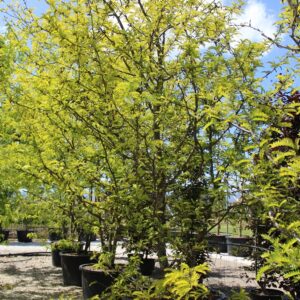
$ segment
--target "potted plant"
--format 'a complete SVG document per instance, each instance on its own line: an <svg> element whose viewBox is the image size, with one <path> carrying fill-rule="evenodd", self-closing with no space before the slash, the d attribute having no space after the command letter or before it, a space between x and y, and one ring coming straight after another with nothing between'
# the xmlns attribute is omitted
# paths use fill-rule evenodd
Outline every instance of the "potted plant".
<svg viewBox="0 0 300 300"><path fill-rule="evenodd" d="M186 263L190 267L194 267L205 262L208 254L207 247L207 235L209 227L209 222L199 222L199 220L207 220L210 213L209 208L206 210L197 209L197 206L204 202L201 196L197 199L195 195L194 199L181 198L177 197L173 210L174 214L171 218L171 224L173 223L179 230L179 231L176 237L170 237L170 244L176 256L175 262L179 265L182 263Z"/></svg>
<svg viewBox="0 0 300 300"><path fill-rule="evenodd" d="M64 285L68 286L70 285L81 286L82 282L81 281L81 273L80 268L79 270L80 265L86 264L92 262L97 262L93 258L93 253L89 252L89 248L90 244L88 242L84 244L72 240L72 242L67 246L67 250L69 250L68 247L71 246L71 251L63 252L59 252L61 260L61 264L63 276L63 281Z"/></svg>
<svg viewBox="0 0 300 300"><path fill-rule="evenodd" d="M108 288L112 285L114 281L120 273L123 267L115 263L117 240L119 228L110 223L102 223L103 227L99 228L101 243L101 253L98 257L97 262L90 263L86 264L82 264L80 268L81 274L81 279L84 299L89 299L94 296L100 295ZM103 232L103 228L107 228L105 232ZM110 239L111 236L114 236L114 239ZM95 259L95 255L93 258Z"/></svg>
<svg viewBox="0 0 300 300"><path fill-rule="evenodd" d="M32 238L35 236L35 232L33 229L34 224L37 224L40 219L38 213L38 206L30 199L26 196L24 196L17 200L19 200L16 207L15 211L13 213L13 221L19 225L19 229L17 229L17 238L19 242L26 243L32 242Z"/></svg>
<svg viewBox="0 0 300 300"><path fill-rule="evenodd" d="M256 242L262 251L256 255L256 263L258 271L257 278L263 294L280 293L268 289L276 287L288 291L293 299L298 299L300 295L300 266L299 239L300 235L299 218L299 198L300 194L299 177L299 164L297 160L299 156L299 140L300 118L298 108L300 101L300 92L282 85L279 79L277 90L272 101L272 112L274 119L264 130L261 137L265 144L259 148L259 152L255 157L252 183L251 188L254 219L253 225L257 234ZM274 295L272 299L282 299L281 295ZM294 153L288 155L292 148ZM289 10L289 5L285 8Z"/></svg>
<svg viewBox="0 0 300 300"><path fill-rule="evenodd" d="M96 262L90 249L91 240L88 238L86 238L85 242L79 241L79 236L82 231L82 226L79 224L85 224L86 218L91 216L87 216L83 206L82 207L79 202L77 205L76 211L74 211L73 220L73 225L71 229L71 236L68 243L64 245L68 251L70 247L72 251L60 252L61 264L63 275L63 279L64 285L72 285L81 286L81 272L78 266L92 262ZM83 233L89 238L88 231ZM64 244L64 242L58 242L59 245ZM81 208L80 213L77 210Z"/></svg>
<svg viewBox="0 0 300 300"><path fill-rule="evenodd" d="M75 241L65 239L61 239L52 243L51 244L52 264L52 265L56 267L61 267L61 260L60 253L65 252L78 252L82 249L83 245L83 244L80 243Z"/></svg>
<svg viewBox="0 0 300 300"><path fill-rule="evenodd" d="M287 288L287 284L291 278L285 279L284 274L280 272L280 262L289 260L284 256L287 252L291 253L292 244L287 249L284 239L280 238L281 233L273 225L269 218L263 218L264 208L261 202L254 202L249 208L251 212L251 216L249 220L249 225L251 229L255 234L255 246L251 255L251 257L254 261L253 268L257 274L256 279L260 288L251 290L250 295L251 299L258 300L267 300L265 299L276 300L283 299L284 294L281 289L291 292L293 291ZM292 259L295 262L300 261L295 254ZM289 269L286 273L293 273L294 269ZM275 257L273 254L274 248L277 249ZM277 257L279 261L272 261L272 259ZM267 262L269 256L271 259L269 265Z"/></svg>
<svg viewBox="0 0 300 300"><path fill-rule="evenodd" d="M51 241L57 241L62 239L62 232L60 228L49 228L48 231L48 239Z"/></svg>
<svg viewBox="0 0 300 300"><path fill-rule="evenodd" d="M99 189L95 189L95 201L89 200L84 200L86 205L85 207L89 215L86 215L86 222L81 224L81 229L84 229L87 236L91 236L90 233L98 233L101 244L100 253L96 262L91 264L85 264L80 267L82 274L82 286L84 299L87 299L97 295L99 296L108 288L112 285L115 279L120 273L121 268L115 261L118 242L121 237L121 233L124 209L124 204L117 194L111 191L108 184L105 185L107 190Z"/></svg>
<svg viewBox="0 0 300 300"><path fill-rule="evenodd" d="M85 241L93 242L91 241L96 241L97 237L97 236L93 230L95 223L94 225L95 220L94 220L93 216L85 216L85 220L84 224L79 224L78 228L77 226L78 240L80 241L87 242ZM95 226L96 230L97 232L97 226Z"/></svg>
<svg viewBox="0 0 300 300"><path fill-rule="evenodd" d="M16 193L12 190L6 187L1 186L0 189L0 242L7 241L9 236L9 230L6 229L12 221L13 219L13 209L16 196Z"/></svg>
<svg viewBox="0 0 300 300"><path fill-rule="evenodd" d="M9 236L9 230L0 229L0 242L3 242L8 240Z"/></svg>
<svg viewBox="0 0 300 300"><path fill-rule="evenodd" d="M67 239L67 238L69 234L69 223L70 223L67 217L62 214L60 216L60 220L55 222L52 221L49 225L50 225L48 228L48 240L52 242L53 241L57 241L63 239ZM56 212L58 212L58 209L56 209Z"/></svg>
<svg viewBox="0 0 300 300"><path fill-rule="evenodd" d="M20 224L21 224L23 228L17 230L17 236L18 242L27 243L32 242L32 234L34 234L34 230L31 229L31 227L35 218L36 217L24 214L21 214L20 217Z"/></svg>
<svg viewBox="0 0 300 300"><path fill-rule="evenodd" d="M135 257L139 262L138 267L139 265L139 270L143 276L149 276L153 273L155 266L155 259L148 256L152 253L152 248L149 242L149 240L141 240L137 243L136 247L128 247L129 252L128 257L129 261L133 259Z"/></svg>
<svg viewBox="0 0 300 300"><path fill-rule="evenodd" d="M52 197L54 197L53 201L47 201L43 203L43 207L39 209L45 214L46 209L51 207L51 214L48 214L47 224L50 228L49 229L50 240L59 239L51 244L52 260L53 266L60 267L62 268L63 280L64 285L72 285L81 286L81 274L79 268L80 264L85 264L94 261L92 258L93 253L89 251L90 247L90 239L86 239L85 242L81 242L79 237L82 232L85 234L88 232L82 230L88 230L89 226L86 225L90 219L91 215L88 215L87 211L77 197L68 193L65 193L56 188ZM49 216L54 216L50 220Z"/></svg>
<svg viewBox="0 0 300 300"><path fill-rule="evenodd" d="M10 205L6 203L1 203L0 206L0 242L7 241L9 237L9 230L3 229L10 223L11 217L11 212Z"/></svg>
<svg viewBox="0 0 300 300"><path fill-rule="evenodd" d="M144 209L144 213L139 212L130 215L131 219L128 218L126 227L127 233L127 240L124 245L128 254L129 262L134 256L139 262L139 270L141 274L146 276L150 276L154 270L155 266L155 259L148 256L155 252L159 235L158 231L155 227L150 217Z"/></svg>
<svg viewBox="0 0 300 300"><path fill-rule="evenodd" d="M82 277L83 299L89 299L97 295L99 296L108 289L119 275L122 270L124 266L113 263L112 265L112 253L100 253L97 263L93 263L81 265L80 269L82 273Z"/></svg>

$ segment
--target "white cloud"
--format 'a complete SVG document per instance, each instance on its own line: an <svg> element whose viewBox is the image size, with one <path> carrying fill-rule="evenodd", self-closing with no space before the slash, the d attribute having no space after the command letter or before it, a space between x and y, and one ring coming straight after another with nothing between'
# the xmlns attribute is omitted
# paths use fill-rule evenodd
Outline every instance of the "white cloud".
<svg viewBox="0 0 300 300"><path fill-rule="evenodd" d="M266 5L258 0L249 0L245 7L244 13L235 20L235 24L250 24L254 27L260 29L266 36L273 37L276 31L276 26L273 24L276 22L276 18L272 12L268 10ZM240 38L245 38L249 39L253 41L259 41L263 39L260 33L248 27L245 27L240 29Z"/></svg>

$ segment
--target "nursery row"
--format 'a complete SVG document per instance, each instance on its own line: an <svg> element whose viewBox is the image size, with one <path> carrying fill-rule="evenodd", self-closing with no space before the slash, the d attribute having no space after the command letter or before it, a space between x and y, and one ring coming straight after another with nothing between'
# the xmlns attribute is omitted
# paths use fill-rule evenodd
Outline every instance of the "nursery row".
<svg viewBox="0 0 300 300"><path fill-rule="evenodd" d="M115 297L119 299L169 299L168 297L175 299L179 298L182 285L185 285L196 299L212 299L216 300L233 299L258 300L265 299L278 300L285 299L284 293L277 289L266 289L263 291L255 289L247 289L247 292L243 290L239 291L232 289L230 295L223 294L221 286L219 289L209 289L203 284L203 280L210 276L209 268L205 263L192 268L185 264L181 264L180 269L170 269L166 272L162 272L158 269L159 261L153 258L145 257L140 253L128 253L127 257L117 258L113 266L106 265L107 257L99 252L89 252L88 249L83 250L85 243L66 241L68 240L61 240L51 243L52 255L52 265L62 269L63 281L65 286L73 285L82 287L83 295L83 299L91 299L96 296L102 299L111 299ZM175 257L169 257L172 261Z"/></svg>

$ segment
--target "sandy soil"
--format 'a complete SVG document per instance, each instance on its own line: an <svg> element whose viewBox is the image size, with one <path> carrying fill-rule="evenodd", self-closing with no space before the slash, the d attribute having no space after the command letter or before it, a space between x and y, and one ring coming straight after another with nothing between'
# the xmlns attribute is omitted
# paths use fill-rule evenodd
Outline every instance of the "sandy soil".
<svg viewBox="0 0 300 300"><path fill-rule="evenodd" d="M247 259L239 257L230 256L226 254L210 254L210 263L211 271L207 279L203 282L210 287L214 287L218 290L222 290L226 295L232 289L238 290L241 288L260 288L255 280L256 275L254 271L249 270L253 263L253 262Z"/></svg>
<svg viewBox="0 0 300 300"><path fill-rule="evenodd" d="M75 287L65 287L63 284L61 269L53 267L51 261L51 257L48 253L41 256L10 256L0 257L0 299L32 300L39 299L57 299L78 300L82 299L82 295L81 288ZM251 261L241 258L226 255L212 254L210 258L211 272L205 282L209 287L221 288L225 291L231 288L248 287L257 287L254 272L244 270L251 265ZM17 243L10 243L10 245L0 245L0 254L34 252L39 252L50 251L45 246L38 243L23 244ZM97 243L92 247L97 249ZM117 251L122 255L122 250Z"/></svg>
<svg viewBox="0 0 300 300"><path fill-rule="evenodd" d="M43 256L27 257L23 256L11 257L0 257L0 299L16 299L20 300L43 299L69 299L81 299L81 288L73 287L74 286L68 287L63 286L61 269L52 267L51 262L51 256Z"/></svg>

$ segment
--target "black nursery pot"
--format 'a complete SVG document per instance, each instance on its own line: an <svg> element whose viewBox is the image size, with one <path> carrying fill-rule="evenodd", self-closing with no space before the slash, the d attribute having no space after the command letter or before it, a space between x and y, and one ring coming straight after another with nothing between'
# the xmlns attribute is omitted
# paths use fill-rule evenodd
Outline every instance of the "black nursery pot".
<svg viewBox="0 0 300 300"><path fill-rule="evenodd" d="M147 276L151 276L154 270L155 266L155 259L147 258L143 258L143 255L141 254L139 254L141 261L139 268L140 266L140 271L142 275ZM128 254L128 259L131 260L129 259L135 255L133 254Z"/></svg>
<svg viewBox="0 0 300 300"><path fill-rule="evenodd" d="M57 241L62 239L62 237L61 233L53 231L50 231L48 235L48 239L51 241Z"/></svg>
<svg viewBox="0 0 300 300"><path fill-rule="evenodd" d="M208 235L207 238L207 240L209 248L210 251L214 251L218 253L227 253L227 246L226 235Z"/></svg>
<svg viewBox="0 0 300 300"><path fill-rule="evenodd" d="M7 230L0 230L0 242L7 241L9 237L9 231Z"/></svg>
<svg viewBox="0 0 300 300"><path fill-rule="evenodd" d="M52 265L55 267L61 267L61 261L60 254L60 250L52 250L51 254L52 256Z"/></svg>
<svg viewBox="0 0 300 300"><path fill-rule="evenodd" d="M282 291L274 289L266 289L265 291L259 290L252 291L250 294L251 299L254 300L279 300L283 299L284 294Z"/></svg>
<svg viewBox="0 0 300 300"><path fill-rule="evenodd" d="M153 273L155 266L155 259L147 258L143 258L140 265L140 270L142 274L142 275L147 276L151 276L152 272Z"/></svg>
<svg viewBox="0 0 300 300"><path fill-rule="evenodd" d="M81 271L79 270L79 266L84 264L91 263L91 262L96 263L96 260L92 260L91 257L91 253L69 253L61 252L60 254L62 271L63 273L63 281L64 285L68 286L70 285L81 286Z"/></svg>
<svg viewBox="0 0 300 300"><path fill-rule="evenodd" d="M52 265L55 267L61 267L61 259L60 255L62 252L66 253L71 252L74 250L72 249L68 249L70 250L65 249L65 250L61 251L63 250L53 250L51 251L52 257Z"/></svg>
<svg viewBox="0 0 300 300"><path fill-rule="evenodd" d="M17 236L18 242L27 243L32 242L32 239L27 237L27 234L35 232L31 230L17 230Z"/></svg>
<svg viewBox="0 0 300 300"><path fill-rule="evenodd" d="M100 296L102 292L112 285L114 281L119 274L119 272L114 270L110 271L96 270L92 269L93 263L89 263L91 264L85 264L80 266L80 270L81 272L83 295L83 299L89 299L97 295L99 295Z"/></svg>

